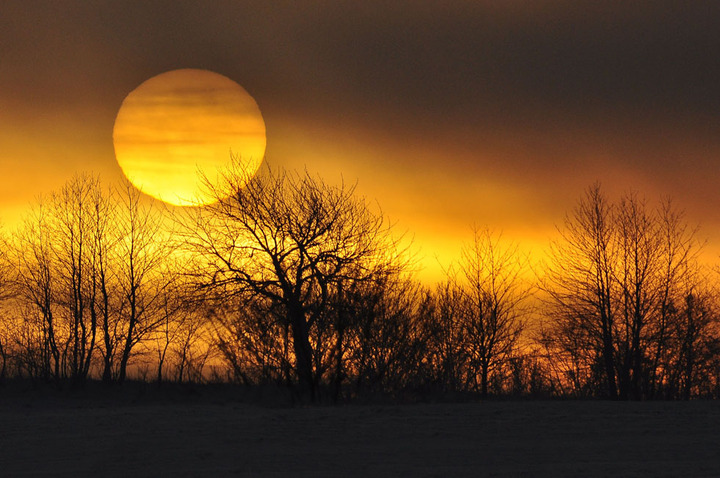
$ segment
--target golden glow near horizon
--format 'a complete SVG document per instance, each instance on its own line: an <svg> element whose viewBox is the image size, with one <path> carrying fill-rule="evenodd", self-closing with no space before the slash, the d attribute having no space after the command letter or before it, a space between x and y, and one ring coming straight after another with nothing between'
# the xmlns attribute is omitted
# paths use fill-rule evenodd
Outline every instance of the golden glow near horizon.
<svg viewBox="0 0 720 478"><path fill-rule="evenodd" d="M181 69L160 74L142 83L125 98L115 120L113 139L116 158L126 177L140 190L167 203L182 206L208 203L212 199L203 194L200 173L213 177L215 173L228 165L232 154L241 158L247 171L251 176L258 169L263 159L266 145L265 124L256 102L240 85L220 74L198 69Z"/></svg>

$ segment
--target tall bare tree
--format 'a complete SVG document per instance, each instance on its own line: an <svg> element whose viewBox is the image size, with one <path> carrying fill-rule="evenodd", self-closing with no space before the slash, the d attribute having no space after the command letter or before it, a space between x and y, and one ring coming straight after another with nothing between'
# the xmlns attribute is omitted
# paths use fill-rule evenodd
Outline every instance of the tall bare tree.
<svg viewBox="0 0 720 478"><path fill-rule="evenodd" d="M41 362L38 367L30 366L32 370L43 370L42 375L60 380L70 378L76 383L84 382L97 362L98 349L102 357L101 367L103 380L124 380L134 347L147 336L159 319L160 299L175 276L164 264L170 250L169 241L161 236L162 221L159 213L141 204L139 192L126 183L120 192L102 188L98 177L77 175L35 208L11 240L9 249L17 295L16 310L25 312L27 332L17 336L25 357Z"/></svg>
<svg viewBox="0 0 720 478"><path fill-rule="evenodd" d="M97 210L95 206L96 202L103 200L97 179L86 176L76 176L53 196L53 229L55 249L54 258L56 262L60 289L59 299L69 317L70 329L70 355L69 359L70 373L73 378L82 380L87 376L96 342L97 322L94 312L96 296L96 288L93 280L95 257L96 232L94 228L95 222L93 216Z"/></svg>
<svg viewBox="0 0 720 478"><path fill-rule="evenodd" d="M461 311L464 305L463 290L458 286L457 281L452 278L438 285L434 291L431 312L425 321L428 353L431 366L430 376L432 376L432 382L444 392L467 390L470 380L468 366L469 351L466 347L466 335L464 317Z"/></svg>
<svg viewBox="0 0 720 478"><path fill-rule="evenodd" d="M699 247L694 231L689 229L668 202L653 211L635 194L624 195L617 204L611 204L597 185L590 188L572 215L567 218L560 243L555 245L554 254L543 283L544 290L548 293L551 317L545 338L564 357L574 356L574 372L584 371L585 377L580 381L602 383L607 396L621 399L650 397L665 379L668 368L668 354L677 361L677 350L669 350L671 332L690 303L686 300L698 267L694 257Z"/></svg>
<svg viewBox="0 0 720 478"><path fill-rule="evenodd" d="M14 294L11 289L12 285L10 280L12 267L11 267L7 253L8 245L4 232L0 228L0 384L5 378L9 360L8 339L8 333L7 302Z"/></svg>
<svg viewBox="0 0 720 478"><path fill-rule="evenodd" d="M103 260L100 251L106 239L102 228L107 201L97 178L86 175L77 175L31 213L12 241L12 261L15 267L14 276L18 294L26 300L40 317L41 357L44 373L57 379L69 377L76 383L84 382L90 370L96 345L98 328L97 317L99 295L98 272Z"/></svg>
<svg viewBox="0 0 720 478"><path fill-rule="evenodd" d="M166 295L173 292L172 286L177 278L174 270L168 266L172 263L167 259L175 252L172 243L163 229L163 222L160 213L151 205L142 205L140 192L126 182L120 193L121 202L118 208L117 222L118 232L116 267L120 306L118 322L113 332L117 334L119 351L119 364L117 380L121 383L126 379L128 366L135 346L144 339L164 320L168 302Z"/></svg>
<svg viewBox="0 0 720 478"><path fill-rule="evenodd" d="M187 244L197 257L195 274L202 287L221 290L226 294L265 298L281 311L280 316L291 332L294 367L304 396L315 400L321 374L314 359L322 334L318 335L320 321L328 306L331 290L342 281L370 280L381 263L392 267L395 243L382 216L373 212L364 200L355 196L354 187L332 186L308 174L290 173L268 169L250 179L236 161L234 167L222 176L217 183L207 183L208 190L215 201L197 210L188 223Z"/></svg>
<svg viewBox="0 0 720 478"><path fill-rule="evenodd" d="M17 337L18 346L25 349L23 355L30 357L37 353L39 359L28 361L27 368L34 369L36 365L46 379L53 375L56 379L60 379L61 361L60 356L62 348L56 336L55 302L53 282L54 276L49 228L47 220L47 207L42 203L27 216L23 225L12 239L9 249L13 266L12 279L15 283L18 291L18 300L29 304L28 318L34 317L38 319L32 330L37 332L40 340L23 340L22 336Z"/></svg>
<svg viewBox="0 0 720 478"><path fill-rule="evenodd" d="M515 246L505 247L500 243L500 237L492 234L487 230L475 230L472 242L463 248L459 265L459 274L452 278L458 302L457 310L461 318L461 324L471 377L477 382L479 379L479 391L484 398L488 395L488 387L491 374L509 363L509 359L516 350L519 338L524 326L522 302L527 298L529 291L521 279L522 263Z"/></svg>
<svg viewBox="0 0 720 478"><path fill-rule="evenodd" d="M181 279L181 275L174 275L173 281L168 283L158 301L157 318L157 326L151 334L154 342L154 351L157 358L157 369L156 382L161 385L166 377L166 370L169 356L176 352L177 345L181 343L180 348L185 349L187 340L183 341L182 338L188 339L192 334L183 333L188 329L195 330L201 327L205 321L203 315L207 311L197 308L197 301L187 300L190 296L187 285ZM170 267L175 271L179 271L180 267L176 265Z"/></svg>

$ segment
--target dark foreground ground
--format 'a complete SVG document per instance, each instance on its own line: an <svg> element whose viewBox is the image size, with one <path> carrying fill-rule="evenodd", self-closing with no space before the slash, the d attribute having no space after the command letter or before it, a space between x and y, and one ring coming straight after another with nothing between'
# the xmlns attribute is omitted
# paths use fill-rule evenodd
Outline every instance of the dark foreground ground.
<svg viewBox="0 0 720 478"><path fill-rule="evenodd" d="M3 397L0 389L0 476L93 476L152 477L233 476L307 477L366 476L648 476L720 476L720 402L673 402L639 403L532 401L407 405L358 405L306 408L269 408L227 400L145 400L29 399L23 394Z"/></svg>

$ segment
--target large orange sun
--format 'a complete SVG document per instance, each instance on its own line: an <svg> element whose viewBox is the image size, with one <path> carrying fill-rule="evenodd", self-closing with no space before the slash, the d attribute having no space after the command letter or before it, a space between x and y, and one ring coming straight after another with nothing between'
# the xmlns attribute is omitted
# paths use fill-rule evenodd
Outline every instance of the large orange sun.
<svg viewBox="0 0 720 478"><path fill-rule="evenodd" d="M242 87L225 76L205 70L193 69L180 69L160 74L142 83L125 98L115 120L113 138L116 158L125 175L136 188L167 203L182 206L205 204L213 199L203 193L202 174L212 179L218 171L230 165L231 154L240 158L244 170L251 178L263 160L266 144L265 124L256 102Z"/></svg>

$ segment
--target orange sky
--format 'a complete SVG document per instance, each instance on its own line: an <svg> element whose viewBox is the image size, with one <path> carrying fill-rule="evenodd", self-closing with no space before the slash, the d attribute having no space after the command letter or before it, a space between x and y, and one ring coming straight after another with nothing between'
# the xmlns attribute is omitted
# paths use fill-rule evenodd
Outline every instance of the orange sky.
<svg viewBox="0 0 720 478"><path fill-rule="evenodd" d="M431 280L440 274L435 256L445 260L457 256L473 225L499 230L526 249L541 249L586 187L599 179L613 196L632 187L652 199L671 194L709 241L709 250L720 250L720 191L718 177L720 133L720 6L715 2L576 2L558 0L497 2L329 2L169 1L132 2L37 1L6 0L0 7L0 219L10 229L32 200L58 186L77 171L94 171L110 182L121 177L112 146L113 121L125 96L149 77L177 68L204 68L223 74L243 86L257 100L267 128L267 159L273 166L308 169L332 180L358 181L358 190L379 204L400 230L413 236L427 267L422 277Z"/></svg>

